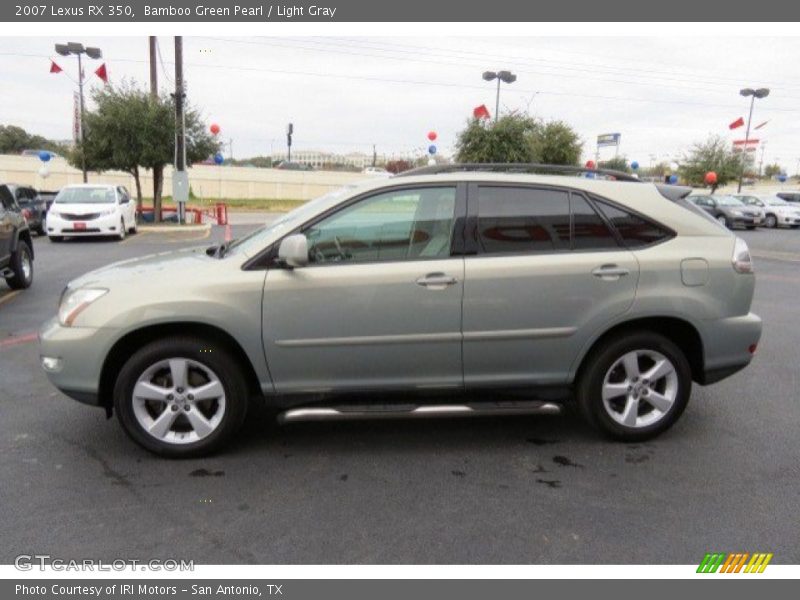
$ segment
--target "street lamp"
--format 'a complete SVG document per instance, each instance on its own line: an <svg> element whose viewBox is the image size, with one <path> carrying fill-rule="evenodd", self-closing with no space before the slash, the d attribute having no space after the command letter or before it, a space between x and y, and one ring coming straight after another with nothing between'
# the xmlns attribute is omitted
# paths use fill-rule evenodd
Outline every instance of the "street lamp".
<svg viewBox="0 0 800 600"><path fill-rule="evenodd" d="M748 88L740 89L740 95L744 97L750 97L751 99L744 146L742 152L742 158L737 193L741 192L745 167L745 161L747 154L750 130L755 98L761 99L767 97L771 91L767 88L760 88L756 89Z"/></svg>
<svg viewBox="0 0 800 600"><path fill-rule="evenodd" d="M481 77L486 81L490 81L497 80L496 104L495 121L497 121L499 114L499 108L500 86L501 81L510 84L517 80L517 76L516 75L507 70L497 71L498 72L489 71L485 71Z"/></svg>
<svg viewBox="0 0 800 600"><path fill-rule="evenodd" d="M66 44L55 44L55 51L62 56L76 55L78 60L79 78L80 126L80 133L82 145L85 141L84 118L85 107L83 86L84 78L81 55L86 54L89 58L98 59L102 58L102 53L101 49L94 47L85 47L80 43L70 42ZM88 182L86 163L83 148L81 154L83 178L84 183Z"/></svg>

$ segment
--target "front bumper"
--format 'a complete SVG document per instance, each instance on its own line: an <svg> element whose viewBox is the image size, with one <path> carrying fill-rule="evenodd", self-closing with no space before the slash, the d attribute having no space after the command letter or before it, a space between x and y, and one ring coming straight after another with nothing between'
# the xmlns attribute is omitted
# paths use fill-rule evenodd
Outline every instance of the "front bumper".
<svg viewBox="0 0 800 600"><path fill-rule="evenodd" d="M713 320L703 323L704 361L704 370L699 382L703 385L715 383L735 373L744 368L751 362L762 331L762 322L759 316L752 313L746 315Z"/></svg>
<svg viewBox="0 0 800 600"><path fill-rule="evenodd" d="M43 325L39 333L40 358L42 367L51 383L62 392L76 400L91 405L103 405L103 399L99 397L100 380L102 369L107 353L114 341L116 330L107 328L63 327L55 316Z"/></svg>
<svg viewBox="0 0 800 600"><path fill-rule="evenodd" d="M99 236L116 235L119 233L120 221L120 216L116 214L104 215L91 220L81 221L68 220L52 214L48 214L46 222L46 227L48 235L59 236ZM85 228L77 229L76 223L82 223Z"/></svg>

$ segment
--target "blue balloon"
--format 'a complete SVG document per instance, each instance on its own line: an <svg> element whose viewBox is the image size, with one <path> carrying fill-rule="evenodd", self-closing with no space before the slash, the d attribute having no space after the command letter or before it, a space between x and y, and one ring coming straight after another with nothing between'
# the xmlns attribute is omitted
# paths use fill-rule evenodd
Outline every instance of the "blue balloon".
<svg viewBox="0 0 800 600"><path fill-rule="evenodd" d="M783 174L780 174L778 177L779 182L783 183L787 180L787 176Z"/></svg>
<svg viewBox="0 0 800 600"><path fill-rule="evenodd" d="M38 154L39 159L43 162L47 162L51 159L51 155L50 152L42 150Z"/></svg>
<svg viewBox="0 0 800 600"><path fill-rule="evenodd" d="M428 149L429 154L433 155L436 154L437 151L437 147L433 144L429 146Z"/></svg>
<svg viewBox="0 0 800 600"><path fill-rule="evenodd" d="M639 163L637 161L633 161L631 164L631 168L636 171L639 167Z"/></svg>
<svg viewBox="0 0 800 600"><path fill-rule="evenodd" d="M678 181L678 176L674 174L671 174L669 178L669 183L672 184L676 184Z"/></svg>
<svg viewBox="0 0 800 600"><path fill-rule="evenodd" d="M217 152L214 156L214 160L215 164L220 165L224 162L224 158L221 152Z"/></svg>

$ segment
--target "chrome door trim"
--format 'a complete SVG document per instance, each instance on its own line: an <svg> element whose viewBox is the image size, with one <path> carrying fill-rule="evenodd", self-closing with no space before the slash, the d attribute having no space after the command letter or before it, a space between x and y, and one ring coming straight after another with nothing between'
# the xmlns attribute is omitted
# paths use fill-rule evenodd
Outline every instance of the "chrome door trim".
<svg viewBox="0 0 800 600"><path fill-rule="evenodd" d="M370 345L401 344L455 342L463 340L460 332L451 332L449 333L380 335L376 336L360 336L325 338L312 338L298 339L276 340L275 345L282 347L310 347L343 346Z"/></svg>
<svg viewBox="0 0 800 600"><path fill-rule="evenodd" d="M557 328L514 329L512 330L495 330L464 332L463 337L464 341L479 341L494 340L517 339L540 339L564 337L568 337L576 333L577 327L559 327Z"/></svg>

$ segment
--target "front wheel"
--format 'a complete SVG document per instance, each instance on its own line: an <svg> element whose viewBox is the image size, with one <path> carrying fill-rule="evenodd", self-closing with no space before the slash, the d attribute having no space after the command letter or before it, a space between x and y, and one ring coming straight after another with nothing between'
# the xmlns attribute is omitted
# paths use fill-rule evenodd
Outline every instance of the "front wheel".
<svg viewBox="0 0 800 600"><path fill-rule="evenodd" d="M245 416L248 396L246 382L236 362L226 349L198 338L186 337L173 337L148 344L134 353L121 369L114 388L114 404L120 423L131 438L149 451L167 457L195 457L208 455L222 447L240 429Z"/></svg>
<svg viewBox="0 0 800 600"><path fill-rule="evenodd" d="M119 227L119 231L117 237L119 241L124 241L126 237L126 233L127 231L125 226L124 219L121 219Z"/></svg>
<svg viewBox="0 0 800 600"><path fill-rule="evenodd" d="M691 369L685 356L675 344L665 337L653 332L643 331L624 334L610 339L594 352L582 372L577 388L578 404L585 418L594 426L611 437L625 441L640 441L654 437L665 431L675 423L685 409L691 393Z"/></svg>
<svg viewBox="0 0 800 600"><path fill-rule="evenodd" d="M6 279L7 284L13 289L26 289L32 284L33 278L33 261L31 248L26 241L20 239L18 243L17 248L11 256L9 266L13 274Z"/></svg>
<svg viewBox="0 0 800 600"><path fill-rule="evenodd" d="M733 227L732 226L724 215L720 215L717 217L717 221L722 225L729 229Z"/></svg>
<svg viewBox="0 0 800 600"><path fill-rule="evenodd" d="M777 221L777 217L774 215L770 214L765 217L765 226L768 228L773 228L777 227L778 222Z"/></svg>

